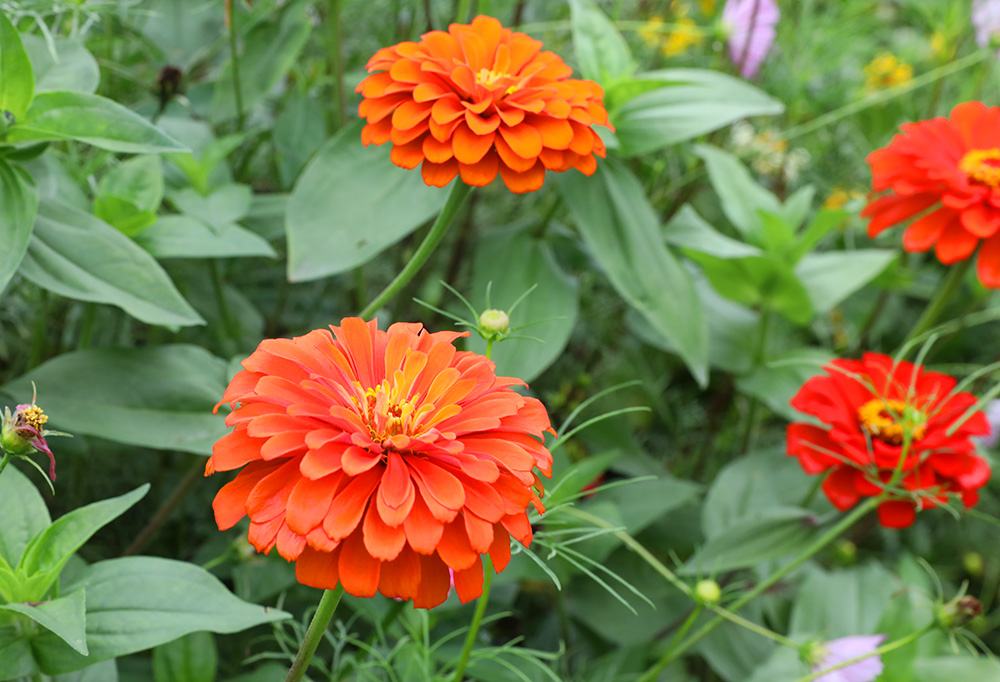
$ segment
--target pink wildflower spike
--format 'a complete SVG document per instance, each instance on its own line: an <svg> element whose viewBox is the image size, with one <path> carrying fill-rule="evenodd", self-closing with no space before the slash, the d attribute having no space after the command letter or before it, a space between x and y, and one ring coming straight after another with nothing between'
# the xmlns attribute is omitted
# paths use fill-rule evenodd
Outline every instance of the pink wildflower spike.
<svg viewBox="0 0 1000 682"><path fill-rule="evenodd" d="M774 43L776 35L776 26L780 18L780 11L775 0L727 0L722 13L722 20L729 33L728 44L730 55L734 63L739 67L741 75L748 79L755 76Z"/></svg>
<svg viewBox="0 0 1000 682"><path fill-rule="evenodd" d="M995 38L1000 38L1000 0L973 0L971 15L971 20L975 33L976 42L979 47L988 47ZM996 53L1000 58L1000 50Z"/></svg>

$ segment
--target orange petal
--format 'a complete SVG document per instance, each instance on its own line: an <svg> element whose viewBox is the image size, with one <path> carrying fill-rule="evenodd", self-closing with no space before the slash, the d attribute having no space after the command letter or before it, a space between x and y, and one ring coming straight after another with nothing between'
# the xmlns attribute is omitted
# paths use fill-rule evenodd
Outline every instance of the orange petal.
<svg viewBox="0 0 1000 682"><path fill-rule="evenodd" d="M481 558L477 556L473 564L469 568L459 571L454 571L453 578L455 589L461 602L464 603L477 599L482 595L483 589L483 567Z"/></svg>
<svg viewBox="0 0 1000 682"><path fill-rule="evenodd" d="M254 462L245 467L235 478L220 489L213 502L213 509L219 530L226 530L232 527L246 515L246 503L251 491L262 479L280 467L283 463L276 463Z"/></svg>
<svg viewBox="0 0 1000 682"><path fill-rule="evenodd" d="M320 525L328 512L336 491L343 477L339 472L332 475L316 480L305 478L300 479L294 486L286 504L286 523L294 531L302 535L306 535Z"/></svg>
<svg viewBox="0 0 1000 682"><path fill-rule="evenodd" d="M341 470L341 464L343 453L352 445L335 442L327 442L318 447L313 448L307 451L300 464L300 472L309 479L318 479ZM307 435L307 445L310 440Z"/></svg>
<svg viewBox="0 0 1000 682"><path fill-rule="evenodd" d="M545 167L540 161L536 161L533 167L529 170L522 173L518 173L504 166L500 166L500 174L503 181L510 191L517 194L535 191L541 188L543 184L545 175Z"/></svg>
<svg viewBox="0 0 1000 682"><path fill-rule="evenodd" d="M937 242L935 250L938 258L943 264L951 264L969 258L974 251L980 240L969 232L957 222L952 222L945 230Z"/></svg>
<svg viewBox="0 0 1000 682"><path fill-rule="evenodd" d="M421 563L419 557L412 549L404 546L397 557L392 561L384 562L381 567L378 591L386 597L397 599L410 600L415 598L419 591L421 580Z"/></svg>
<svg viewBox="0 0 1000 682"><path fill-rule="evenodd" d="M442 536L444 524L436 518L430 511L422 496L417 494L411 511L404 521L404 529L409 545L418 553L428 555L434 552Z"/></svg>
<svg viewBox="0 0 1000 682"><path fill-rule="evenodd" d="M413 601L414 608L432 608L444 602L451 587L451 576L445 563L436 555L425 556L421 555L419 559L420 563L420 584L418 592Z"/></svg>
<svg viewBox="0 0 1000 682"><path fill-rule="evenodd" d="M1000 288L1000 233L985 241L980 250L978 258L977 271L980 280L984 287L991 288Z"/></svg>
<svg viewBox="0 0 1000 682"><path fill-rule="evenodd" d="M478 163L470 165L459 163L459 171L463 181L469 185L482 187L491 183L495 178L497 174L499 166L499 159L495 151L490 150Z"/></svg>
<svg viewBox="0 0 1000 682"><path fill-rule="evenodd" d="M494 536L489 552L492 564L497 573L503 571L509 563L511 555L510 542L510 536L508 532L500 523L494 525Z"/></svg>
<svg viewBox="0 0 1000 682"><path fill-rule="evenodd" d="M335 589L339 581L338 559L340 551L339 546L331 552L322 552L307 546L300 555L296 562L296 580L301 584L320 589Z"/></svg>
<svg viewBox="0 0 1000 682"><path fill-rule="evenodd" d="M391 152L391 161L396 165L406 169L412 169L417 167L420 163L424 161L424 156L422 150L422 141L418 139L404 145L394 145Z"/></svg>
<svg viewBox="0 0 1000 682"><path fill-rule="evenodd" d="M476 164L481 161L493 145L494 136L492 132L484 135L479 135L471 131L464 123L455 129L452 140L452 148L454 156L461 164Z"/></svg>
<svg viewBox="0 0 1000 682"><path fill-rule="evenodd" d="M376 468L366 472L355 478L336 495L323 522L323 529L331 539L338 540L345 538L352 533L359 523L368 501L381 476L381 468Z"/></svg>
<svg viewBox="0 0 1000 682"><path fill-rule="evenodd" d="M430 134L422 139L422 150L424 155L427 160L435 164L441 164L448 161L453 157L452 144L448 142L442 142L438 140Z"/></svg>
<svg viewBox="0 0 1000 682"><path fill-rule="evenodd" d="M536 163L536 158L523 158L514 153L508 144L503 140L502 136L495 136L494 142L498 154L502 163L512 171L518 173L529 171ZM543 149L542 154L543 160L545 153L549 150Z"/></svg>
<svg viewBox="0 0 1000 682"><path fill-rule="evenodd" d="M245 428L238 428L232 432L225 435L214 444L211 460L215 471L227 471L236 469L256 460L260 460L260 448L265 443L264 439L254 439L249 436Z"/></svg>
<svg viewBox="0 0 1000 682"><path fill-rule="evenodd" d="M529 118L529 124L536 128L541 135L543 145L548 148L562 150L568 149L574 137L574 130L570 123L564 119L536 115Z"/></svg>
<svg viewBox="0 0 1000 682"><path fill-rule="evenodd" d="M477 557L477 553L472 549L469 538L466 532L465 525L461 518L457 518L452 522L445 525L444 531L437 548L438 554L447 565L455 570L465 569L472 565Z"/></svg>
<svg viewBox="0 0 1000 682"><path fill-rule="evenodd" d="M425 161L421 168L422 177L426 185L437 187L444 187L452 181L459 172L459 165L456 160L451 159L443 163L433 163L429 161Z"/></svg>
<svg viewBox="0 0 1000 682"><path fill-rule="evenodd" d="M369 470L381 461L381 455L355 446L351 446L344 451L342 459L343 472L349 476L356 476Z"/></svg>
<svg viewBox="0 0 1000 682"><path fill-rule="evenodd" d="M514 153L523 158L536 158L542 151L542 138L537 129L527 124L523 124L512 128L505 126L499 127L499 132Z"/></svg>
<svg viewBox="0 0 1000 682"><path fill-rule="evenodd" d="M287 501L295 484L299 480L298 467L299 461L293 458L261 479L251 491L246 502L247 513L253 521L260 523L270 520L283 513Z"/></svg>
<svg viewBox="0 0 1000 682"><path fill-rule="evenodd" d="M306 547L306 538L294 532L285 524L279 528L276 540L276 547L280 556L288 561L294 561L299 557Z"/></svg>
<svg viewBox="0 0 1000 682"><path fill-rule="evenodd" d="M371 556L384 561L391 561L397 557L406 541L405 533L402 527L390 527L384 522L375 505L369 505L363 526L363 539L366 550Z"/></svg>
<svg viewBox="0 0 1000 682"><path fill-rule="evenodd" d="M361 532L355 532L341 544L338 565L340 579L345 591L357 597L373 597L378 589L381 562L369 554L366 550Z"/></svg>
<svg viewBox="0 0 1000 682"><path fill-rule="evenodd" d="M472 550L479 554L484 554L489 552L493 539L493 524L485 520L466 510L462 514L464 521L466 533Z"/></svg>

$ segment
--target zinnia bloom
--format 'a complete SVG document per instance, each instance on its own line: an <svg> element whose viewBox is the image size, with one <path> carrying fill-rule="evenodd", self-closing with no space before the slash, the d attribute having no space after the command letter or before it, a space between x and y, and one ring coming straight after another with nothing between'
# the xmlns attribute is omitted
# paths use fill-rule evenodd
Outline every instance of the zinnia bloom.
<svg viewBox="0 0 1000 682"><path fill-rule="evenodd" d="M839 668L816 678L814 682L874 682L883 671L884 666L880 656L873 654L886 638L884 634L860 635L840 638L818 646L815 657L815 662L812 666L812 672L816 673L853 659L863 656L868 656L857 662Z"/></svg>
<svg viewBox="0 0 1000 682"><path fill-rule="evenodd" d="M505 29L496 19L478 15L470 25L452 24L447 31L430 31L418 42L405 42L378 51L366 65L370 74L356 88L364 97L358 113L368 121L361 134L365 145L393 142L392 162L408 170L420 165L425 183L443 188L458 174L467 185L486 186L499 174L510 191L520 194L541 188L546 170L561 172L574 168L590 176L596 169L596 156L605 157L605 146L591 125L611 126L603 103L603 89L593 81L568 78L572 71L555 52L541 51L542 43L524 34Z"/></svg>
<svg viewBox="0 0 1000 682"><path fill-rule="evenodd" d="M741 75L745 78L751 78L755 76L774 43L776 36L776 26L780 18L780 11L775 0L727 0L722 13L722 20L728 31L728 45L731 58L740 69Z"/></svg>
<svg viewBox="0 0 1000 682"><path fill-rule="evenodd" d="M213 504L219 529L226 530L248 515L250 519L249 540L261 553L276 548L283 558L296 562L296 576L302 584L329 589L341 583L346 591L361 598L381 594L413 601L416 607L433 607L446 599L453 568L455 589L463 602L481 595L483 578L482 555L488 553L497 572L503 570L510 559L510 535L527 546L533 539L525 508L544 509L534 489L543 490L534 466L549 477L553 458L540 439L552 428L542 403L509 388L524 382L495 375L493 363L479 354L457 351L452 341L468 333L428 333L418 324L395 324L383 332L375 323L349 317L329 330L316 330L298 338L264 340L229 385L221 402L234 407L226 422L236 428L216 443L205 474L242 468L236 478L221 489Z"/></svg>
<svg viewBox="0 0 1000 682"><path fill-rule="evenodd" d="M902 125L902 132L886 147L873 152L868 158L872 170L874 191L887 193L868 204L861 214L870 219L868 233L872 238L888 228L914 218L903 235L903 246L907 251L922 252L934 247L938 260L947 265L970 258L979 246L978 277L985 287L1000 288L1000 137L1000 108L986 106L978 101L955 106L949 117Z"/></svg>
<svg viewBox="0 0 1000 682"><path fill-rule="evenodd" d="M44 425L48 422L48 417L34 402L30 404L18 404L12 414L8 407L4 408L2 425L0 427L0 450L15 456L24 456L37 451L45 453L48 457L50 462L49 476L52 481L56 481L55 464L55 456L46 442L45 435L53 435L44 429Z"/></svg>
<svg viewBox="0 0 1000 682"><path fill-rule="evenodd" d="M967 508L978 502L978 491L990 478L990 467L976 452L972 436L987 434L990 428L982 411L960 421L978 400L970 393L954 392L956 379L901 360L896 365L888 355L866 353L861 360L834 359L824 374L808 379L790 403L793 407L820 420L828 429L804 423L790 423L787 432L788 455L797 457L803 469L810 474L828 473L821 487L832 504L842 511L852 508L862 497L879 496L899 466L902 477L893 488L906 490L879 504L878 517L885 527L903 528L913 524L916 508L930 508L947 501L949 494L957 495ZM902 461L904 442L908 433L911 441Z"/></svg>

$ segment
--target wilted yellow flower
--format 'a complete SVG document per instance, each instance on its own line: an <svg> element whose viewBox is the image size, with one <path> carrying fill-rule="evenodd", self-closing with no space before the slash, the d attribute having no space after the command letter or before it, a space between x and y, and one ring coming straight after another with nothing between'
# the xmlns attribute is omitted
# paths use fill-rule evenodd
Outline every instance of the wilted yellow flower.
<svg viewBox="0 0 1000 682"><path fill-rule="evenodd" d="M662 27L664 23L664 19L659 16L652 16L649 20L643 27L638 30L638 33L648 47L657 47L661 41L662 35Z"/></svg>
<svg viewBox="0 0 1000 682"><path fill-rule="evenodd" d="M677 29L667 35L661 49L664 56L671 57L684 53L691 46L699 44L704 38L700 30L695 22L689 18L682 17L677 20Z"/></svg>
<svg viewBox="0 0 1000 682"><path fill-rule="evenodd" d="M871 91L888 88L903 84L911 80L913 75L913 69L909 64L888 52L883 52L875 56L869 64L864 67L865 81L865 89Z"/></svg>

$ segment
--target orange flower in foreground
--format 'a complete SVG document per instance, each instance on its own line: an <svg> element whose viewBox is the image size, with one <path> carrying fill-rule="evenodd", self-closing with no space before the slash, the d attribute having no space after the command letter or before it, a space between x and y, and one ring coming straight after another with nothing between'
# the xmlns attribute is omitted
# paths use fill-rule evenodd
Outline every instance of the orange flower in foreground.
<svg viewBox="0 0 1000 682"><path fill-rule="evenodd" d="M413 600L416 607L432 607L444 601L450 588L449 568L454 571L454 586L463 603L481 595L483 578L481 555L488 553L498 573L510 560L510 535L527 546L533 538L525 509L531 503L541 512L542 484L533 467L550 477L553 458L540 439L552 428L542 403L509 388L523 381L494 375L494 364L484 356L456 350L453 340L468 333L428 333L418 324L394 324L385 332L359 318L345 318L340 325L295 338L264 340L228 386L222 401L234 407L226 422L235 429L216 443L205 474L243 468L235 479L221 489L213 504L219 529L228 529L246 516L250 516L249 542L265 553L276 547L281 556L296 563L296 576L302 584L329 589L341 583L346 591L358 597L385 596Z"/></svg>
<svg viewBox="0 0 1000 682"><path fill-rule="evenodd" d="M1000 108L986 106L979 102L968 102L955 107L949 117L902 125L902 132L887 147L873 152L868 158L873 174L873 190L888 193L874 200L862 211L862 215L871 219L868 230L871 237L894 225L915 218L904 233L903 244L906 251L923 252L934 246L938 259L946 265L970 258L982 241L978 259L978 277L985 287L1000 288Z"/></svg>
<svg viewBox="0 0 1000 682"><path fill-rule="evenodd" d="M593 81L568 78L572 71L555 52L541 51L542 43L524 34L505 29L495 18L477 16L470 25L452 24L447 31L432 31L423 35L420 42L405 42L378 51L366 65L371 74L356 87L363 97L358 113L368 121L362 132L363 144L393 142L392 162L409 170L422 164L422 177L428 185L444 187L459 173L466 184L483 187L494 180L498 171L507 187L516 194L540 189L546 170L562 172L575 168L590 176L596 169L596 156L605 157L605 147L591 125L610 125L603 103L603 89Z"/></svg>

